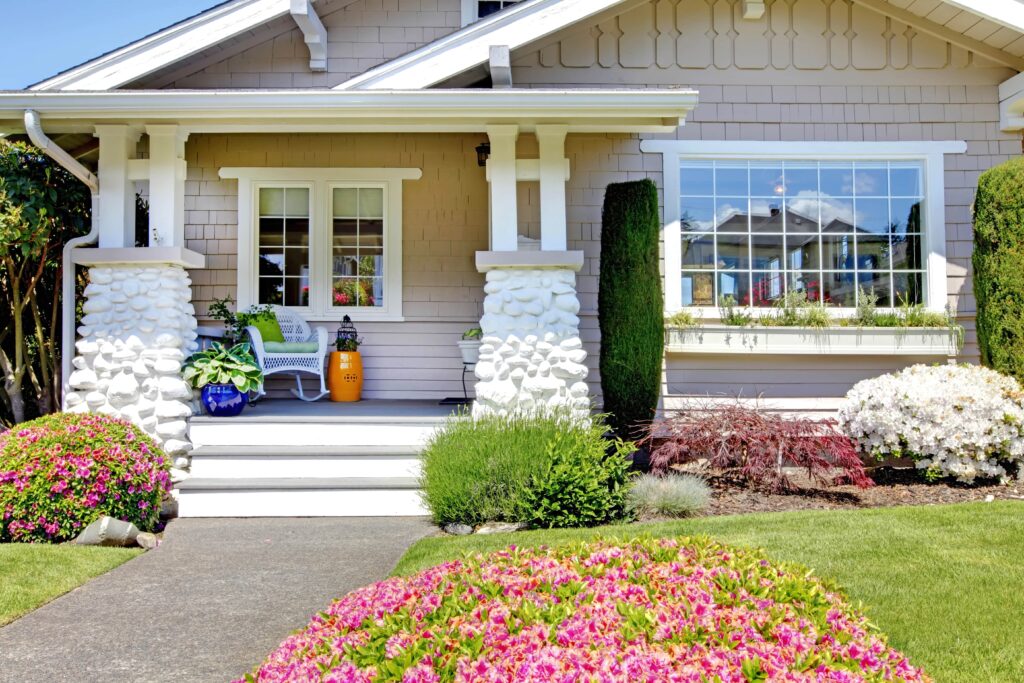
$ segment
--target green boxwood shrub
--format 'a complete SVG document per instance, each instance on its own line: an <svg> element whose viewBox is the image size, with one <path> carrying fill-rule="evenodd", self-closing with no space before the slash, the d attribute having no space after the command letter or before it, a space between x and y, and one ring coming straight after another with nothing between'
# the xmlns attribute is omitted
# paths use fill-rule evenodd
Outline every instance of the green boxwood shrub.
<svg viewBox="0 0 1024 683"><path fill-rule="evenodd" d="M663 297L658 258L659 250L659 213L657 189L651 179L609 185L606 191L602 219L599 295L599 322L601 334L600 369L604 406L613 429L624 438L637 438L654 416L659 399L662 361L664 348Z"/></svg>
<svg viewBox="0 0 1024 683"><path fill-rule="evenodd" d="M977 302L977 333L982 362L987 366L1024 382L1024 253L1024 158L1015 158L980 175L974 207L974 292Z"/></svg>
<svg viewBox="0 0 1024 683"><path fill-rule="evenodd" d="M603 438L606 428L598 422L580 421L557 415L520 415L453 418L431 438L424 451L421 486L425 502L437 524L460 523L470 525L491 521L525 523L537 527L593 525L621 518L625 508L625 486L631 445L617 440L609 442Z"/></svg>
<svg viewBox="0 0 1024 683"><path fill-rule="evenodd" d="M146 435L128 422L101 415L59 413L18 425L0 436L0 541L57 542L72 539L87 525L101 516L106 515L133 523L144 531L153 530L157 523L162 500L170 488L168 466L160 448Z"/></svg>

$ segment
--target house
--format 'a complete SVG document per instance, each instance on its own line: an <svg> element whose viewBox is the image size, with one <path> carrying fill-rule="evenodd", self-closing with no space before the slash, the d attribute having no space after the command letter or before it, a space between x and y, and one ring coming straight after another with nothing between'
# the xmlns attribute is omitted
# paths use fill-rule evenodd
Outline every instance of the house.
<svg viewBox="0 0 1024 683"><path fill-rule="evenodd" d="M666 312L692 305L710 320L723 293L749 305L769 305L787 288L801 289L850 315L860 286L874 286L885 304L908 299L939 311L950 305L968 332L960 358L976 360L970 275L972 193L980 172L1021 152L1024 96L1024 4L1007 0L233 0L21 91L0 93L0 129L26 135L91 186L95 200L93 233L67 249L67 258L91 271L81 326L66 325L67 409L122 413L158 436L192 476L181 485L181 515L406 514L420 510L415 495L416 449L444 415L437 399L460 392L459 335L482 321L486 335L516 343L484 345L475 392L480 409L501 410L551 399L579 406L599 396L597 306L601 204L608 183L650 177L663 189ZM233 422L191 418L180 368L213 301L228 295L244 306L266 302L289 306L331 331L349 314L365 339L368 403L343 409L326 403L269 402ZM669 353L666 360L665 408L684 396L763 397L788 410L827 411L854 381L912 363L950 357L948 346L890 344L885 352L797 345L780 352ZM150 201L149 234L136 248L134 198L139 191ZM494 352L523 370L510 376L495 371Z"/></svg>

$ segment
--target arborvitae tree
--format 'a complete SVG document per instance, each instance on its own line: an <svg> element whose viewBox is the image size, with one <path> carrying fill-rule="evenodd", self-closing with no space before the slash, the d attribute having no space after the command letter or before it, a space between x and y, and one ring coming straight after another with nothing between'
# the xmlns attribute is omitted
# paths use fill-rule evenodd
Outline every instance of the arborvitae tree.
<svg viewBox="0 0 1024 683"><path fill-rule="evenodd" d="M659 213L657 188L651 180L611 184L606 191L602 217L599 298L599 320L601 335L600 371L605 411L610 414L610 424L621 437L637 437L654 417L659 398L664 347L663 297L659 264Z"/></svg>

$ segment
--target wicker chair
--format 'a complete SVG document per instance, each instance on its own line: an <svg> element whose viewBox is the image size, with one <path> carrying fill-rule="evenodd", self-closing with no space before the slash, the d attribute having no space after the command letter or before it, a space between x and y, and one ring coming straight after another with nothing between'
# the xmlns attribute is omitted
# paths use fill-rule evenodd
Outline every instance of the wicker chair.
<svg viewBox="0 0 1024 683"><path fill-rule="evenodd" d="M274 306L274 312L286 342L295 343L317 343L317 351L307 353L287 353L267 352L261 333L253 326L246 327L251 343L253 352L265 377L276 373L294 373L298 390L292 389L292 394L304 401L316 401L328 394L325 379L324 359L328 351L328 332L321 327L312 332L309 324L297 314L285 307ZM318 396L305 395L300 376L301 372L312 373L320 378L320 392ZM261 396L266 395L262 383L257 393Z"/></svg>

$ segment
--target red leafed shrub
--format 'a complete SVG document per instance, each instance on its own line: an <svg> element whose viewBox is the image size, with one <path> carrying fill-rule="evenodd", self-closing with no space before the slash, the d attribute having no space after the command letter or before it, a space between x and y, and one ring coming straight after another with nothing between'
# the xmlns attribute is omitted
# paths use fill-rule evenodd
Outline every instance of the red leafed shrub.
<svg viewBox="0 0 1024 683"><path fill-rule="evenodd" d="M848 483L865 489L873 484L865 471L855 443L837 429L837 422L829 420L788 419L737 403L720 406L690 405L676 417L654 424L647 440L652 446L651 467L655 473L666 473L672 466L702 459L713 469L737 476L753 487L772 492L784 492L794 487L782 468L793 467L804 469L813 483L824 486Z"/></svg>

